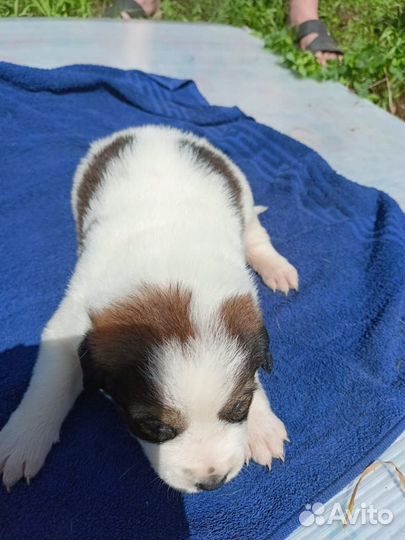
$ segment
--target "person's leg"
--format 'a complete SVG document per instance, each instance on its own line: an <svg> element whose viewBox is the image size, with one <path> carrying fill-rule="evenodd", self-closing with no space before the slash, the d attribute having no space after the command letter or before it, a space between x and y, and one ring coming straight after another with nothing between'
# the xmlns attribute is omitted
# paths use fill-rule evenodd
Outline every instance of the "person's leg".
<svg viewBox="0 0 405 540"><path fill-rule="evenodd" d="M318 8L319 0L290 0L289 21L290 26L295 27L309 20L319 20ZM321 65L325 66L328 61L337 59L340 55L330 52L316 52L315 56ZM301 39L300 44L301 49L305 50L310 44L317 37L317 33L311 33Z"/></svg>

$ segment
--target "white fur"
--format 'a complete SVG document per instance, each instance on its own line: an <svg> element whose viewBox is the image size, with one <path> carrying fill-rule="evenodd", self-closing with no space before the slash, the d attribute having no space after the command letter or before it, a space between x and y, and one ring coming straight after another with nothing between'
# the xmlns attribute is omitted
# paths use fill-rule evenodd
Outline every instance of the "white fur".
<svg viewBox="0 0 405 540"><path fill-rule="evenodd" d="M151 373L154 383L159 385L166 404L181 411L187 421L187 428L183 434L159 447L146 443L142 445L153 466L162 479L175 488L192 492L197 491L195 484L204 482L210 475L209 469L214 469L212 473L222 478L226 475L228 481L236 475L245 462L246 424L228 424L218 420L218 413L225 404L231 392L238 373L246 359L234 341L222 333L208 330L190 343L186 348L175 342L167 344L160 352L160 357L156 363L156 370Z"/></svg>
<svg viewBox="0 0 405 540"><path fill-rule="evenodd" d="M176 349L177 345L169 343L160 353L165 360L155 363L159 367L151 376L160 381L167 400L181 407L187 416L189 428L182 435L159 446L140 441L153 466L161 477L176 488L195 492L195 483L205 478L210 467L220 474L228 473L228 481L238 473L247 456L269 465L273 457L281 457L286 432L271 410L261 385L254 397L247 424L225 424L217 420L217 413L224 403L244 359L234 345L223 335L209 336L211 316L224 299L236 294L250 293L257 298L253 277L245 265L247 259L271 287L286 292L299 286L296 270L273 248L256 215L265 209L254 210L252 194L245 176L229 159L203 139L170 128L148 126L117 133L108 138L95 142L76 170L72 195L73 211L77 221L77 196L80 183L94 155L121 134L134 134L136 143L108 166L104 183L93 197L84 223L85 243L64 299L43 332L40 350L31 382L22 402L0 433L0 463L7 488L23 477L28 480L39 471L53 443L57 441L61 424L82 389L80 364L77 355L78 344L90 327L89 312L106 308L116 301L135 293L142 283L149 282L163 286L179 282L193 293L192 318L203 337L184 353ZM202 144L224 157L239 181L242 191L244 234L239 216L222 179L216 174L193 164L192 159L179 158L178 141L185 138ZM188 355L188 362L178 361L182 353Z"/></svg>
<svg viewBox="0 0 405 540"><path fill-rule="evenodd" d="M284 424L272 411L266 395L262 386L258 381L259 388L255 393L249 412L248 427L248 443L246 455L246 462L252 459L258 463L271 469L272 459L277 458L284 461L284 442L289 440L287 434Z"/></svg>

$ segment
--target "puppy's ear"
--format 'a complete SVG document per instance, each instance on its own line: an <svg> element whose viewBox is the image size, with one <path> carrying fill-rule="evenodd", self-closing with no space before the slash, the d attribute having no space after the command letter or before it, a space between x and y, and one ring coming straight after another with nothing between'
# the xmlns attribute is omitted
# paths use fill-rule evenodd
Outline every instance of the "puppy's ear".
<svg viewBox="0 0 405 540"><path fill-rule="evenodd" d="M260 367L262 367L267 373L271 373L273 368L273 359L270 351L269 350L269 342L270 342L267 330L263 324L258 341L258 354L260 359L261 357L261 362Z"/></svg>
<svg viewBox="0 0 405 540"><path fill-rule="evenodd" d="M90 331L84 337L78 348L78 354L82 369L83 375L83 385L85 390L96 390L102 388L103 384L103 375L92 354L90 346Z"/></svg>
<svg viewBox="0 0 405 540"><path fill-rule="evenodd" d="M244 295L236 295L223 302L220 313L224 324L230 334L238 340L245 350L249 352L249 357L252 370L256 371L259 367L263 367L267 372L271 372L273 363L271 355L269 351L269 337L263 322L262 316L256 302L250 294Z"/></svg>

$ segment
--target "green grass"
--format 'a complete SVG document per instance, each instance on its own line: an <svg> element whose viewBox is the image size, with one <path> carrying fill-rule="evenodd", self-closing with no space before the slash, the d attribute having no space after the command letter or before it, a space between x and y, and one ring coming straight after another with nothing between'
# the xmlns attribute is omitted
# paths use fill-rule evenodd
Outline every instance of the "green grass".
<svg viewBox="0 0 405 540"><path fill-rule="evenodd" d="M320 13L334 36L345 51L345 58L342 64L336 61L329 64L327 69L322 69L311 54L297 50L294 40L294 32L287 28L288 0L192 0L163 0L165 19L189 21L205 21L222 23L238 26L247 26L254 30L264 41L266 48L280 55L282 63L300 77L310 77L320 80L331 80L338 81L351 89L362 97L367 98L387 110L404 118L405 72L405 2L396 0L320 0Z"/></svg>
<svg viewBox="0 0 405 540"><path fill-rule="evenodd" d="M100 14L100 8L104 2L103 0L0 0L0 17L77 17L84 18L96 16Z"/></svg>
<svg viewBox="0 0 405 540"><path fill-rule="evenodd" d="M300 77L310 77L320 80L331 80L338 81L357 93L400 117L405 119L405 2L396 0L320 0L321 15L327 23L332 33L345 51L344 63L331 62L327 69L321 69L311 54L298 51L294 42L294 32L286 27L288 0L163 0L164 19L182 21L202 21L227 24L240 27L247 26L263 39L266 48L280 55L280 61ZM96 16L100 13L104 0L0 0L0 16L66 16L83 17Z"/></svg>

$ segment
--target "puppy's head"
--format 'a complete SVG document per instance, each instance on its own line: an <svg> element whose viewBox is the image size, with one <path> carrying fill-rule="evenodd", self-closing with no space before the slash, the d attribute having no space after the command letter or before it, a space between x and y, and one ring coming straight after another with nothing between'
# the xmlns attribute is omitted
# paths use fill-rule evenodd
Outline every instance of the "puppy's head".
<svg viewBox="0 0 405 540"><path fill-rule="evenodd" d="M255 374L260 365L271 370L271 358L268 352L268 337L255 301L250 295L235 296L224 302L218 311L202 319L193 314L192 294L177 287L165 289L146 287L137 297L101 313L92 315L92 328L82 343L79 353L81 360L85 385L101 389L111 398L121 412L131 433L137 437L156 472L166 483L179 490L190 492L215 489L236 476L244 464L247 441L246 421L255 390Z"/></svg>

